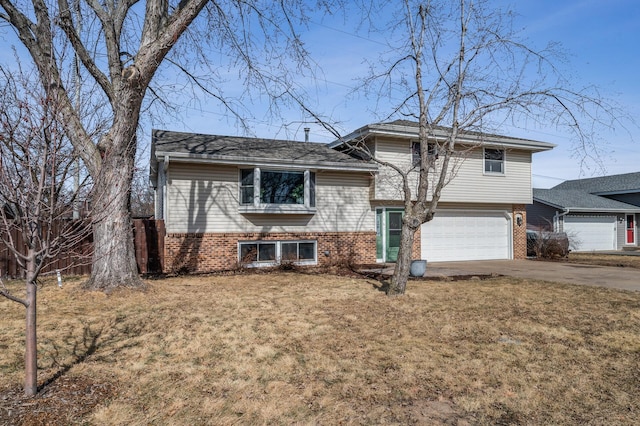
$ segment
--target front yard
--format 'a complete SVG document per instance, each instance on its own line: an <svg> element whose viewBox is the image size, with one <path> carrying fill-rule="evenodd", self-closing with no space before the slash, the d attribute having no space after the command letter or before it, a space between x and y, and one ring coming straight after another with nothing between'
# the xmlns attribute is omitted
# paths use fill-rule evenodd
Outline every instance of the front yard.
<svg viewBox="0 0 640 426"><path fill-rule="evenodd" d="M23 307L0 299L3 326L0 338L0 424L98 424L102 425L201 424L636 424L640 414L640 294L634 293L504 278L450 282L410 281L406 297L391 299L375 288L380 284L375 280L291 272L229 276L185 277L149 281L149 292L86 293L79 289L80 281L66 281L63 290L48 282L39 293L39 347L40 383L50 382L35 400L20 400L23 362Z"/></svg>
<svg viewBox="0 0 640 426"><path fill-rule="evenodd" d="M640 256L634 255L610 255L594 253L570 253L567 261L573 263L590 264L606 266L625 267L636 268L640 269Z"/></svg>

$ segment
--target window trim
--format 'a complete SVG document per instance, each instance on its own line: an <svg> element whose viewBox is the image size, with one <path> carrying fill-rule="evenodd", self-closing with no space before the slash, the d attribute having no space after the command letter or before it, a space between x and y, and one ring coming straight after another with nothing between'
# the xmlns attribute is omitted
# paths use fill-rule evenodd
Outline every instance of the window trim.
<svg viewBox="0 0 640 426"><path fill-rule="evenodd" d="M504 176L506 173L506 150L502 148L483 147L483 174L487 175L500 176ZM487 150L498 151L502 153L502 160L487 159ZM496 163L499 161L501 165L501 171L497 171L487 170L488 161Z"/></svg>
<svg viewBox="0 0 640 426"><path fill-rule="evenodd" d="M293 261L287 260L284 261L303 266L308 265L317 265L318 261L318 245L317 240L245 240L243 241L238 241L237 245L238 261L241 266L246 267L263 267L276 266L282 263L282 244L296 243L298 245L297 250L298 260ZM259 245L270 245L275 244L275 260L258 260L259 250ZM256 245L257 247L256 260L245 262L242 258L242 245ZM299 260L299 245L313 243L314 259L309 259Z"/></svg>
<svg viewBox="0 0 640 426"><path fill-rule="evenodd" d="M316 211L316 199L317 189L315 172L308 169L303 170L280 168L268 168L262 169L257 166L252 168L239 168L238 177L238 196L239 212L247 214L314 214ZM289 204L285 203L266 203L262 202L260 194L261 190L261 184L262 172L302 173L304 181L303 198L303 204L293 203ZM253 202L249 203L243 202L243 190L252 185L243 185L242 178L243 172L247 170L253 170Z"/></svg>

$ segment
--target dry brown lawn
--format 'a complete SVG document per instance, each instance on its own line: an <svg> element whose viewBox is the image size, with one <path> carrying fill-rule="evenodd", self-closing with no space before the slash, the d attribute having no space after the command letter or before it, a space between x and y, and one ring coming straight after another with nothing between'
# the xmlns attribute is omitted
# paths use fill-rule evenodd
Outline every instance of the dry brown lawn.
<svg viewBox="0 0 640 426"><path fill-rule="evenodd" d="M433 281L410 281L407 296L390 299L375 288L380 284L372 279L283 272L229 276L182 277L150 281L147 293L122 291L109 295L80 291L80 280L66 280L63 290L46 282L39 294L39 381L46 384L34 400L19 400L23 363L23 308L14 303L1 299L2 327L0 338L0 424L192 425L271 424L532 424L636 425L640 416L640 293L503 278L451 282Z"/></svg>
<svg viewBox="0 0 640 426"><path fill-rule="evenodd" d="M572 263L579 263L594 264L606 266L628 267L633 268L640 268L640 256L630 255L607 255L595 253L571 253L566 260Z"/></svg>

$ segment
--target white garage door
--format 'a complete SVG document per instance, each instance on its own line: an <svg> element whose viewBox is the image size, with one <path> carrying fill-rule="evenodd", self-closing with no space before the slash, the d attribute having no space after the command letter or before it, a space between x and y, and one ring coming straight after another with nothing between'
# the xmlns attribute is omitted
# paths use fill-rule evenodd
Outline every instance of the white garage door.
<svg viewBox="0 0 640 426"><path fill-rule="evenodd" d="M421 234L421 244L422 258L431 261L453 261L476 260L511 259L511 223L506 212L495 212L469 211L467 212L438 212L433 220L422 225Z"/></svg>
<svg viewBox="0 0 640 426"><path fill-rule="evenodd" d="M616 216L571 216L567 215L564 220L564 230L570 238L572 250L579 251L612 250L616 249Z"/></svg>

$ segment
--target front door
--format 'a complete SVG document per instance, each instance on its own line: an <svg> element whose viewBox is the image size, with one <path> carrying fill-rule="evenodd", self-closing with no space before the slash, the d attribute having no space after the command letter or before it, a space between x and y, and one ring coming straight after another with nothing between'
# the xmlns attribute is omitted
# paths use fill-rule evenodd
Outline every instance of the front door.
<svg viewBox="0 0 640 426"><path fill-rule="evenodd" d="M385 260L388 262L396 262L400 245L401 237L402 223L403 211L386 210L386 256Z"/></svg>
<svg viewBox="0 0 640 426"><path fill-rule="evenodd" d="M635 244L635 226L634 215L626 215L626 244Z"/></svg>

